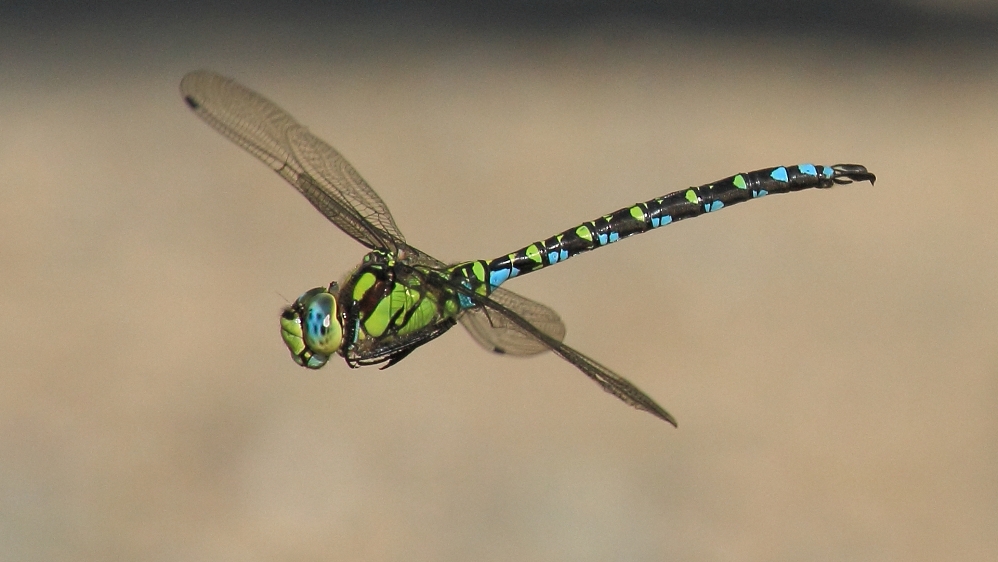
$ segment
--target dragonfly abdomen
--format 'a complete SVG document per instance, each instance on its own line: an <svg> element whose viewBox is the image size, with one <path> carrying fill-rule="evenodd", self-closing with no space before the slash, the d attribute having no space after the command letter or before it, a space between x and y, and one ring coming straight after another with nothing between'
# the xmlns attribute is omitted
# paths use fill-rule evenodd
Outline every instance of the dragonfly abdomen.
<svg viewBox="0 0 998 562"><path fill-rule="evenodd" d="M678 191L661 197L627 207L582 224L542 241L536 242L517 251L495 259L481 262L488 272L488 284L491 289L497 287L507 280L560 262L579 254L617 241L621 239L684 219L701 215L741 202L771 194L792 192L812 188L827 188L856 181L875 180L875 176L859 165L816 166L811 164L800 164L795 166L769 168L739 174L711 183Z"/></svg>

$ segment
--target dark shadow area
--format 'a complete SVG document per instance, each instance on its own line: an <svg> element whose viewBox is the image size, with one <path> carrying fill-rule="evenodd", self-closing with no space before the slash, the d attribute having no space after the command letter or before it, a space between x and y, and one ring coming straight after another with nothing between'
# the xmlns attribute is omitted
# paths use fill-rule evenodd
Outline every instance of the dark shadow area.
<svg viewBox="0 0 998 562"><path fill-rule="evenodd" d="M352 22L410 31L423 27L453 29L458 32L492 32L516 34L544 34L634 24L688 32L735 33L754 32L801 36L851 36L874 42L903 42L993 40L998 36L998 9L930 10L911 3L882 0L863 1L721 0L682 0L670 1L636 0L518 1L508 2L487 0L471 1L447 0L398 1L266 2L208 2L182 1L157 4L129 4L108 0L83 3L14 1L0 4L0 19L7 24L39 30L52 26L122 22L144 24L193 22L216 18L335 27Z"/></svg>

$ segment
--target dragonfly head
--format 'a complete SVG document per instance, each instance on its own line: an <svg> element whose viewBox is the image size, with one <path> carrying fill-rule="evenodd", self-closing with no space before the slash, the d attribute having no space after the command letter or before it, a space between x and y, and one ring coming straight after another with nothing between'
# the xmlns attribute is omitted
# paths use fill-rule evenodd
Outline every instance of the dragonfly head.
<svg viewBox="0 0 998 562"><path fill-rule="evenodd" d="M296 363L307 368L317 369L323 366L333 354L340 350L343 338L343 332L337 302L338 285L334 283L328 288L319 287L308 291L302 295L290 306L283 311L280 321L282 338Z"/></svg>

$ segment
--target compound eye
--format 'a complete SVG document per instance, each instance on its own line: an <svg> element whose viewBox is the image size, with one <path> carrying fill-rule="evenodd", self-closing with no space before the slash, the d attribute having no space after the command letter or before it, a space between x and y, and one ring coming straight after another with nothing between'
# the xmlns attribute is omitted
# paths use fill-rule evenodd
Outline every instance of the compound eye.
<svg viewBox="0 0 998 562"><path fill-rule="evenodd" d="M337 303L335 297L327 292L323 291L302 302L304 315L301 320L305 345L313 353L319 355L330 356L338 351L342 343L342 328L339 322L337 311Z"/></svg>
<svg viewBox="0 0 998 562"><path fill-rule="evenodd" d="M288 307L283 312L280 319L281 329L281 335L284 342L296 363L302 366L309 366L315 355L305 347L299 313L295 307ZM317 368L322 364L312 367Z"/></svg>

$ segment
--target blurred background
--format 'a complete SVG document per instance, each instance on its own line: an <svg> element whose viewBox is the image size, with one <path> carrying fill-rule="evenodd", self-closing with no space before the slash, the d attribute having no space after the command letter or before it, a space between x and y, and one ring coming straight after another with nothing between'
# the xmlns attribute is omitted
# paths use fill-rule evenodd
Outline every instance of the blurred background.
<svg viewBox="0 0 998 562"><path fill-rule="evenodd" d="M998 2L563 1L540 2L174 3L148 10L121 3L7 2L0 16L0 560L371 560L657 561L662 560L994 560L998 554L998 281L995 168L998 151ZM277 102L345 155L386 201L409 242L445 261L495 257L620 207L747 170L801 162L865 164L879 182L775 197L670 226L510 283L507 287L559 310L568 327L567 342L633 380L678 418L678 430L603 393L573 367L550 354L523 360L487 354L458 327L389 370L351 370L340 360L311 373L294 365L280 341L277 316L300 292L339 278L366 253L271 171L198 120L179 98L179 79L198 67L229 75Z"/></svg>

